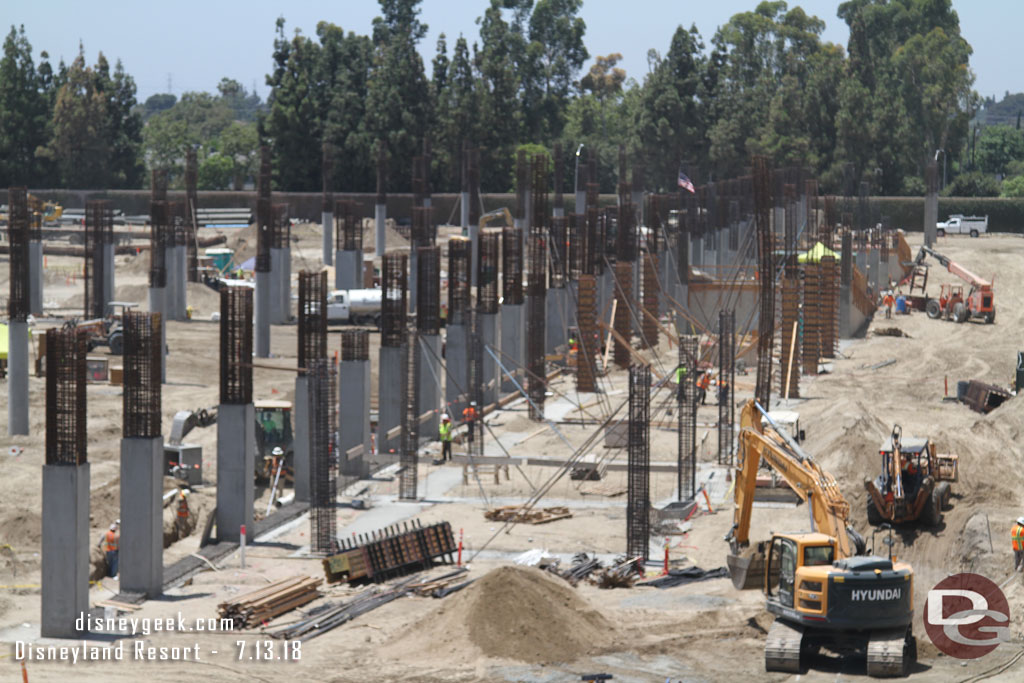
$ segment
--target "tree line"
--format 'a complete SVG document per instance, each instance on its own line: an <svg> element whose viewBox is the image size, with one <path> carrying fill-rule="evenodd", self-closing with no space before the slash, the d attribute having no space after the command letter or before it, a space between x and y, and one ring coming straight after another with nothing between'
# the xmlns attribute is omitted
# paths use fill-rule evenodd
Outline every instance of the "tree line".
<svg viewBox="0 0 1024 683"><path fill-rule="evenodd" d="M844 192L867 180L874 195L923 194L924 167L932 159L944 160L951 190L959 178L1011 171L991 169L992 155L1019 154L1013 138L999 142L969 125L981 101L972 88L971 51L949 0L848 0L837 7L851 37L845 48L822 40L825 21L781 0L761 2L752 10L734 15L706 41L695 27L679 26L664 50L649 49L646 74L627 74L620 68L621 54L589 55L581 0L489 0L478 20L479 36L438 37L429 73L418 49L428 27L420 20L419 0L379 0L380 12L369 36L322 20L311 37L277 20L266 103L231 79L222 80L216 93L157 94L137 104L135 84L118 61L113 71L102 53L92 67L81 50L71 65L52 68L44 52L37 67L25 31L12 28L0 59L0 184L26 183L35 187L146 187L148 169L166 168L181 182L185 148L196 147L203 189L242 189L254 174L259 144L271 145L275 187L279 190L320 191L324 144L334 157L332 187L340 191L374 191L377 145L385 148L388 191L405 193L411 189L412 157L430 140L434 191L456 191L461 186L460 150L467 146L480 148L481 189L492 193L513 189L515 156L520 146L551 151L558 142L565 156L563 190L572 191L575 154L581 142L586 155L596 155L602 192L615 191L618 147L623 144L645 166L645 186L652 191L674 190L681 162L696 182L744 174L752 154L767 154L777 166L809 166L826 191Z"/></svg>

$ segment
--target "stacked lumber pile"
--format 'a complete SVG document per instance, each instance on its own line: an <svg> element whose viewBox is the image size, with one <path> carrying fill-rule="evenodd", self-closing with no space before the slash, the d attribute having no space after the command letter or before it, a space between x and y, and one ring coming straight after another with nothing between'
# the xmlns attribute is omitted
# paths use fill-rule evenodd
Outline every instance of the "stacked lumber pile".
<svg viewBox="0 0 1024 683"><path fill-rule="evenodd" d="M315 600L321 595L318 587L324 579L297 575L271 584L263 588L239 596L218 605L218 612L221 618L232 618L235 629L253 628L279 615Z"/></svg>
<svg viewBox="0 0 1024 683"><path fill-rule="evenodd" d="M485 518L492 521L510 522L534 524L541 524L572 517L567 507L559 506L540 509L531 509L524 506L503 506L485 512Z"/></svg>

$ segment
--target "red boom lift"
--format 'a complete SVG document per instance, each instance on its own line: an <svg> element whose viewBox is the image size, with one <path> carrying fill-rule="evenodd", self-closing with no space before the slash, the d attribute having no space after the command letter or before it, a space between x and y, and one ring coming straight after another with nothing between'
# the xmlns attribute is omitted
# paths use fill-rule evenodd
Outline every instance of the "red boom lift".
<svg viewBox="0 0 1024 683"><path fill-rule="evenodd" d="M926 246L922 246L914 262L915 269L922 266L925 256L932 256L951 273L957 276L970 286L965 296L963 285L942 284L938 298L928 298L925 304L925 311L930 318L943 318L957 322L964 322L973 317L983 319L985 323L993 323L995 319L994 292L992 283L979 277L945 256Z"/></svg>

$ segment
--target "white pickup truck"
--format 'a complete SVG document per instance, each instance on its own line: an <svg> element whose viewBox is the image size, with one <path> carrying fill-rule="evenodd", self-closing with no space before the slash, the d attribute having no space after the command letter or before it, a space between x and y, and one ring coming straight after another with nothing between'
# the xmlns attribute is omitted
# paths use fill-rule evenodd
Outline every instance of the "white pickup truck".
<svg viewBox="0 0 1024 683"><path fill-rule="evenodd" d="M958 214L956 215L951 215L947 221L937 223L937 236L941 237L950 234L968 234L972 237L977 237L981 234L987 232L988 220L988 216L981 217L975 216L965 216Z"/></svg>
<svg viewBox="0 0 1024 683"><path fill-rule="evenodd" d="M382 293L380 289L353 289L351 290L334 290L329 293L327 298L328 304L327 309L328 321L333 323L342 322L365 325L370 324L380 325L382 302Z"/></svg>

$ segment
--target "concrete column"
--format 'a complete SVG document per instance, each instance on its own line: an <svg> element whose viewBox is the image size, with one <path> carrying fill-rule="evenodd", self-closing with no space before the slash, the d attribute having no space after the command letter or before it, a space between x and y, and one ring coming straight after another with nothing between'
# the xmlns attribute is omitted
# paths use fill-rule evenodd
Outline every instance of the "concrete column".
<svg viewBox="0 0 1024 683"><path fill-rule="evenodd" d="M469 390L468 381L468 352L469 330L465 324L448 324L446 328L445 358L446 372L446 378L445 401L448 412L452 417L454 423L461 418L462 411L468 404L468 398L462 393Z"/></svg>
<svg viewBox="0 0 1024 683"><path fill-rule="evenodd" d="M441 335L425 335L419 335L418 363L419 389L417 400L417 413L421 415L429 410L434 411L426 422L421 423L419 431L421 440L438 440L439 418L440 412L444 410L442 394L442 380L444 371L441 365Z"/></svg>
<svg viewBox="0 0 1024 683"><path fill-rule="evenodd" d="M567 310L568 290L564 287L547 289L545 304L546 309L545 340L545 353L554 353L558 347L567 344L568 312Z"/></svg>
<svg viewBox="0 0 1024 683"><path fill-rule="evenodd" d="M498 367L492 356L486 350L489 346L496 355L500 356L498 344L499 340L498 333L498 314L478 314L478 322L480 333L480 342L485 346L482 350L482 380L483 388L481 409L486 406L497 401L500 382Z"/></svg>
<svg viewBox="0 0 1024 683"><path fill-rule="evenodd" d="M867 257L866 252L862 251L858 251L855 255L855 263L857 267L862 273L866 275L867 267Z"/></svg>
<svg viewBox="0 0 1024 683"><path fill-rule="evenodd" d="M298 374L295 380L295 386L293 418L294 429L293 450L294 496L297 502L309 502L311 486L310 433L309 419L310 415L308 390L309 384L309 379L306 375Z"/></svg>
<svg viewBox="0 0 1024 683"><path fill-rule="evenodd" d="M670 304L665 294L666 292L674 298L674 287L678 280L678 270L676 266L676 253L673 248L669 248L659 254L659 265L661 272L659 273L661 288L659 291L659 316L668 312L670 308Z"/></svg>
<svg viewBox="0 0 1024 683"><path fill-rule="evenodd" d="M386 437L387 432L400 425L406 398L401 393L403 365L402 361L403 347L380 347L378 373L378 402L377 447L378 452L384 454L396 452L399 447L400 439L396 438L389 441Z"/></svg>
<svg viewBox="0 0 1024 683"><path fill-rule="evenodd" d="M605 320L603 321L611 326L611 320L607 318L611 313L611 303L614 298L615 286L614 275L611 269L606 263L605 269L598 278L598 306L597 317Z"/></svg>
<svg viewBox="0 0 1024 683"><path fill-rule="evenodd" d="M148 308L150 313L160 313L162 324L160 325L161 333L161 346L163 350L163 361L161 364L161 382L165 384L167 380L166 373L167 364L166 323L168 316L166 312L166 287L150 287L148 291Z"/></svg>
<svg viewBox="0 0 1024 683"><path fill-rule="evenodd" d="M29 400L28 379L29 371L28 330L27 323L23 321L9 321L8 326L8 363L7 367L8 377L8 435L29 435Z"/></svg>
<svg viewBox="0 0 1024 683"><path fill-rule="evenodd" d="M240 526L246 524L248 537L252 538L253 511L254 501L255 411L252 403L246 404L220 404L217 419L217 467L216 514L217 536L218 541L238 542L240 538Z"/></svg>
<svg viewBox="0 0 1024 683"><path fill-rule="evenodd" d="M152 598L162 593L163 575L163 522L162 487L164 462L162 437L148 438L135 437L121 439L121 475L120 517L122 521L119 548L120 587L122 591L140 593Z"/></svg>
<svg viewBox="0 0 1024 683"><path fill-rule="evenodd" d="M181 245L176 247L177 253L178 282L175 320L186 320L187 297L188 265L187 246Z"/></svg>
<svg viewBox="0 0 1024 683"><path fill-rule="evenodd" d="M104 243L102 246L102 253L104 273L103 286L103 303L105 313L110 314L112 310L109 303L115 299L115 276L114 253L114 243Z"/></svg>
<svg viewBox="0 0 1024 683"><path fill-rule="evenodd" d="M335 266L335 289L363 289L362 256L362 251L337 251Z"/></svg>
<svg viewBox="0 0 1024 683"><path fill-rule="evenodd" d="M386 204L375 204L375 256L378 258L382 257L386 251Z"/></svg>
<svg viewBox="0 0 1024 683"><path fill-rule="evenodd" d="M281 281L282 265L282 250L278 248L270 248L269 299L269 322L272 325L284 323L282 304L282 285Z"/></svg>
<svg viewBox="0 0 1024 683"><path fill-rule="evenodd" d="M475 290L478 284L479 245L479 225L469 225L469 235L471 247L470 262L470 281L471 287ZM523 255L527 254L524 250Z"/></svg>
<svg viewBox="0 0 1024 683"><path fill-rule="evenodd" d="M878 248L873 248L867 253L868 279L868 284L876 298L880 287L888 286L888 282L881 274L881 265L880 252Z"/></svg>
<svg viewBox="0 0 1024 683"><path fill-rule="evenodd" d="M521 385L523 375L522 368L525 364L525 346L523 342L526 321L524 304L501 304L500 353L496 352L505 368L516 375L517 380ZM501 370L501 391L505 393L516 392L516 385ZM485 351L485 361L490 357Z"/></svg>
<svg viewBox="0 0 1024 683"><path fill-rule="evenodd" d="M704 263L704 241L702 237L696 234L692 233L690 235L690 242L689 253L691 267L700 268Z"/></svg>
<svg viewBox="0 0 1024 683"><path fill-rule="evenodd" d="M364 454L368 455L370 450L370 410L371 376L369 360L341 360L339 364L338 380L339 384L338 429L342 473L347 476L355 476L365 479L369 474L368 459L362 455L350 460L346 454L350 449L362 445Z"/></svg>
<svg viewBox="0 0 1024 683"><path fill-rule="evenodd" d="M586 207L586 194L585 190L576 190L574 198L575 202L574 211L579 214L584 214Z"/></svg>
<svg viewBox="0 0 1024 683"><path fill-rule="evenodd" d="M853 335L852 310L852 293L849 285L840 287L839 305L840 327L840 338L849 338Z"/></svg>
<svg viewBox="0 0 1024 683"><path fill-rule="evenodd" d="M322 214L322 224L323 228L322 243L322 260L324 264L328 266L333 265L334 248L333 239L334 226L333 213L325 211Z"/></svg>
<svg viewBox="0 0 1024 683"><path fill-rule="evenodd" d="M254 350L256 358L268 358L270 354L270 319L271 297L271 273L256 271L255 276L254 309Z"/></svg>
<svg viewBox="0 0 1024 683"><path fill-rule="evenodd" d="M564 207L556 207L552 209L552 215L555 217L563 217L565 214Z"/></svg>
<svg viewBox="0 0 1024 683"><path fill-rule="evenodd" d="M469 226L470 206L470 192L462 192L460 196L460 226L464 231L468 231Z"/></svg>
<svg viewBox="0 0 1024 683"><path fill-rule="evenodd" d="M43 465L43 480L41 582L41 617L40 636L50 638L78 638L82 632L76 630L76 619L89 609L89 513L90 469L87 463L82 465Z"/></svg>
<svg viewBox="0 0 1024 683"><path fill-rule="evenodd" d="M291 259L291 251L290 247L280 248L280 294L281 298L280 311L282 324L290 323L292 319L291 308L292 310Z"/></svg>
<svg viewBox="0 0 1024 683"><path fill-rule="evenodd" d="M164 296L164 320L178 320L177 304L179 299L178 289L180 285L179 278L180 271L178 267L178 248L175 246L168 246L165 252L166 266L166 284Z"/></svg>
<svg viewBox="0 0 1024 683"><path fill-rule="evenodd" d="M29 246L30 270L29 292L30 300L30 311L33 316L41 316L43 312L44 258L42 241L30 241Z"/></svg>
<svg viewBox="0 0 1024 683"><path fill-rule="evenodd" d="M674 292L673 296L680 306L688 310L688 285L676 282L673 288ZM689 329L689 322L683 316L681 312L676 311L674 315L675 319L675 329L681 331L685 331Z"/></svg>
<svg viewBox="0 0 1024 683"><path fill-rule="evenodd" d="M937 236L938 200L938 169L937 162L931 160L927 163L925 176L926 184L926 190L924 210L924 245L930 247L934 246Z"/></svg>

